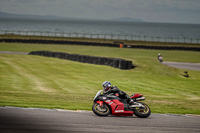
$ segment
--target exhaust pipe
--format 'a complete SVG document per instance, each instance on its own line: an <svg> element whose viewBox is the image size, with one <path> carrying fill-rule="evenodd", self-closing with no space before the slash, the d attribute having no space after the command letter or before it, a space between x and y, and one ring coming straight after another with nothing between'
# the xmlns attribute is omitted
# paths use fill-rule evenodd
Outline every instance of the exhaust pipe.
<svg viewBox="0 0 200 133"><path fill-rule="evenodd" d="M144 109L145 106L139 103L137 103L135 102L134 104L129 106L131 108L143 107Z"/></svg>
<svg viewBox="0 0 200 133"><path fill-rule="evenodd" d="M136 98L136 101L140 101L145 100L145 97L140 97L142 98Z"/></svg>

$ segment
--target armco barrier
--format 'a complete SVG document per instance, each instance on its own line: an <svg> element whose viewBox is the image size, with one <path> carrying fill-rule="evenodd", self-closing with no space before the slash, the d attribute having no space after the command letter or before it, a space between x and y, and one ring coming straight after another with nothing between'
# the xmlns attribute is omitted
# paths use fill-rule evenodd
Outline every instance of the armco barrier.
<svg viewBox="0 0 200 133"><path fill-rule="evenodd" d="M16 43L29 43L38 44L36 43L41 44L59 44L70 45L68 44L73 45L80 45L95 46L99 46L114 47L119 47L119 45L118 44L108 43L104 43L92 42L88 42L72 41L66 41L62 40L64 41L56 40L50 40L34 39L0 39L0 42Z"/></svg>
<svg viewBox="0 0 200 133"><path fill-rule="evenodd" d="M50 40L34 39L0 39L0 42L17 43L27 43L50 44L54 44L71 45L80 45L93 46L97 46L114 47L119 47L119 44L108 43L88 42L71 41L66 41ZM132 48L147 49L151 49L168 50L183 50L196 51L200 51L200 47L190 47L186 46L188 47L182 46L155 46L139 45L124 45L124 48Z"/></svg>
<svg viewBox="0 0 200 133"><path fill-rule="evenodd" d="M101 65L105 65L110 66L112 67L126 70L127 69L131 69L135 67L132 65L132 61L116 58L97 57L93 56L82 55L76 54L72 54L60 52L43 51L33 51L28 54L30 55L37 55L49 57L53 57L63 59L74 61L82 62L85 63Z"/></svg>
<svg viewBox="0 0 200 133"><path fill-rule="evenodd" d="M3 35L12 35L27 36L46 37L50 37L69 38L76 38L95 39L101 39L108 40L106 39L112 40L116 40L125 41L129 40L130 41L139 41L148 42L152 42L159 43L157 42L166 43L172 43L170 44L176 43L195 44L200 44L200 38L190 38L180 37L176 38L172 37L151 36L139 35L130 35L110 34L101 34L83 33L77 33L61 32L43 31L23 31L5 30L0 30L0 34Z"/></svg>
<svg viewBox="0 0 200 133"><path fill-rule="evenodd" d="M200 51L200 47L190 47L186 46L188 47L180 46L154 46L140 45L126 45L123 47L132 48L145 49L149 49L164 50L177 50L192 51Z"/></svg>

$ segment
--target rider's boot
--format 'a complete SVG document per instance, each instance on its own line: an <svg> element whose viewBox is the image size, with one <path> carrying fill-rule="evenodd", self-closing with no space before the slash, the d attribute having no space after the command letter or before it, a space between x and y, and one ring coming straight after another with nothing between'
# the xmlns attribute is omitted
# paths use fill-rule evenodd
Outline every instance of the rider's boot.
<svg viewBox="0 0 200 133"><path fill-rule="evenodd" d="M127 97L127 102L129 105L133 105L134 104L134 100L129 97Z"/></svg>

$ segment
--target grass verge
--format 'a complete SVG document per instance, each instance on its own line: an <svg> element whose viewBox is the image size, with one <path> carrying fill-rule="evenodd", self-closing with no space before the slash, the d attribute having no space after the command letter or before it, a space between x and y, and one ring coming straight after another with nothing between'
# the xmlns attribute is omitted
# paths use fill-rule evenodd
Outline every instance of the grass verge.
<svg viewBox="0 0 200 133"><path fill-rule="evenodd" d="M147 104L151 107L153 113L195 114L200 114L200 71L188 71L191 78L184 78L181 74L185 70L180 70L166 66L157 62L157 55L160 51L166 61L194 62L199 62L200 52L184 51L165 51L133 49L125 49L102 47L63 45L22 44L0 43L0 51L9 51L28 52L36 50L47 50L80 54L98 56L120 58L128 59L133 61L133 64L137 66L135 69L129 70L122 70L106 66L88 64L59 59L28 55L16 55L0 54L0 106L7 106L30 107L57 109L87 110L91 110L92 103L93 98L98 90L102 89L101 85L103 81L108 80L130 95L134 93L141 93L145 95Z"/></svg>

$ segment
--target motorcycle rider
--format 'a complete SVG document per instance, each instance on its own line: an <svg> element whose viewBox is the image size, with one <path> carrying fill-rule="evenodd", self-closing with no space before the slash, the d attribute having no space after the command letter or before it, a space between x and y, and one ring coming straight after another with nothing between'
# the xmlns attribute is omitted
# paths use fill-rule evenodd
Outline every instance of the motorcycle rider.
<svg viewBox="0 0 200 133"><path fill-rule="evenodd" d="M161 54L159 52L158 56L158 60L161 64L163 62L163 58Z"/></svg>
<svg viewBox="0 0 200 133"><path fill-rule="evenodd" d="M120 90L120 89L115 86L111 86L111 82L107 81L105 81L105 83L104 81L102 85L104 94L109 94L113 93L114 94L118 94L119 96L117 97L124 99L126 99L128 104L132 104L133 102L133 101L125 92Z"/></svg>

